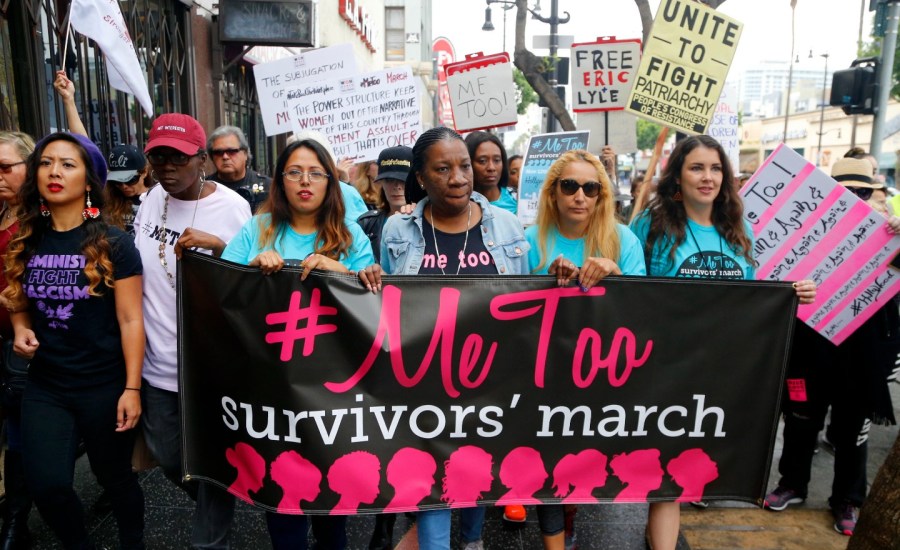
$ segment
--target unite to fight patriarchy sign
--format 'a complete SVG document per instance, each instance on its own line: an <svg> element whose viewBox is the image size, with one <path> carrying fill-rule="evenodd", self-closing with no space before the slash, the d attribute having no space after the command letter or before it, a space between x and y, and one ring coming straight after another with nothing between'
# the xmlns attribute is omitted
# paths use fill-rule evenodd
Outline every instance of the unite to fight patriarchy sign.
<svg viewBox="0 0 900 550"><path fill-rule="evenodd" d="M691 0L661 0L628 101L627 109L640 116L690 134L703 134L711 121L742 31L742 24L698 2Z"/></svg>
<svg viewBox="0 0 900 550"><path fill-rule="evenodd" d="M399 511L484 504L590 503L738 499L758 502L764 496L774 443L787 350L797 299L789 283L633 278L609 278L589 291L558 287L553 277L388 276L379 295L368 293L352 275L314 272L303 283L293 267L266 277L257 270L188 251L178 267L180 399L184 418L184 474L216 483L255 506L290 514L352 514L361 511Z"/></svg>
<svg viewBox="0 0 900 550"><path fill-rule="evenodd" d="M900 273L888 265L900 249L900 237L887 232L887 220L852 193L787 146L781 143L740 191L744 203L745 217L751 224L754 234L754 256L759 263L756 276L761 280L814 280L818 285L817 298L813 304L799 306L798 317L835 344L840 344L900 290Z"/></svg>

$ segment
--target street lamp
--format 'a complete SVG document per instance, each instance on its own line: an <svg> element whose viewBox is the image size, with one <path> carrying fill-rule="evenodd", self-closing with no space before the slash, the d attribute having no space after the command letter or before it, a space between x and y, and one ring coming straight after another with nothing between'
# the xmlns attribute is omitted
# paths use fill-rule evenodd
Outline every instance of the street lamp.
<svg viewBox="0 0 900 550"><path fill-rule="evenodd" d="M822 100L820 106L820 114L818 135L817 158L816 166L821 166L822 154L822 145L823 127L826 96L828 70L828 61L829 55L828 53L820 54L825 60L824 66L823 81ZM811 58L814 56L811 49L809 56Z"/></svg>
<svg viewBox="0 0 900 550"><path fill-rule="evenodd" d="M558 25L568 23L571 15L564 11L564 18L559 18L558 0L551 0L551 13L549 19L540 15L540 4L538 0L532 8L525 7L531 14L533 18L550 25L550 42L549 46L552 71L548 82L555 93L556 92L558 81L557 53L559 44L558 37ZM485 0L487 5L484 24L481 30L490 31L494 29L491 19L491 4L502 4L505 11L516 5L516 1L508 0ZM548 119L548 132L556 132L556 119L551 113ZM504 51L506 50L505 43L505 26L506 14L504 10Z"/></svg>

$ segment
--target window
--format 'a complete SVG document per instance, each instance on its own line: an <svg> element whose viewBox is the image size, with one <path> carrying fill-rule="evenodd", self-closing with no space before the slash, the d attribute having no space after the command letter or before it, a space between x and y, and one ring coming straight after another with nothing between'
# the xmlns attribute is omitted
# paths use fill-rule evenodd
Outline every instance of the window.
<svg viewBox="0 0 900 550"><path fill-rule="evenodd" d="M385 7L385 57L386 61L401 61L405 60L405 11L403 7Z"/></svg>

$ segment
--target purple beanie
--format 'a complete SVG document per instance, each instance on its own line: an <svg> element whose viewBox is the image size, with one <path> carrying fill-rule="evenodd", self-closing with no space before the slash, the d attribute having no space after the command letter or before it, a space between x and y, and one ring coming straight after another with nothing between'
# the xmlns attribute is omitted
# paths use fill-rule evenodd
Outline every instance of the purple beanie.
<svg viewBox="0 0 900 550"><path fill-rule="evenodd" d="M100 181L101 187L105 186L107 182L107 170L106 159L99 149L88 137L78 134L66 132L57 132L49 135L40 140L36 145L35 150L42 151L46 144L49 142L58 140L62 135L66 138L74 138L85 150L96 174Z"/></svg>

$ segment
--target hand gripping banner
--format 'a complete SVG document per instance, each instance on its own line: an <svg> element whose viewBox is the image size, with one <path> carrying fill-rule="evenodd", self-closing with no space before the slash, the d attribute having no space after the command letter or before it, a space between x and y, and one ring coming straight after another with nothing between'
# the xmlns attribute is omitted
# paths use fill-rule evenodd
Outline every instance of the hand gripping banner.
<svg viewBox="0 0 900 550"><path fill-rule="evenodd" d="M585 293L577 288L558 288L553 277L385 277L383 292L372 296L351 276L315 272L303 283L292 267L266 277L258 270L187 252L178 269L180 378L185 475L217 483L244 500L265 509L294 514L346 514L494 504L585 503L732 499L759 502L765 491L777 425L778 405L797 303L790 283L713 281L614 277Z"/></svg>

